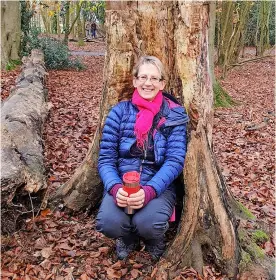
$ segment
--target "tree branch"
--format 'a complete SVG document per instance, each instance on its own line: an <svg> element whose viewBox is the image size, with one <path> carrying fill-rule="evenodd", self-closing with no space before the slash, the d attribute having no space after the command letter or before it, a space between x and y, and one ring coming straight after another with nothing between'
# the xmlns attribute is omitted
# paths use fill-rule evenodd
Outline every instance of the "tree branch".
<svg viewBox="0 0 276 280"><path fill-rule="evenodd" d="M245 63L254 61L263 59L269 57L275 57L275 55L265 55L267 56L263 56L250 59L246 60L243 61L239 63L233 64L228 65L229 68L237 66L240 66L244 64Z"/></svg>

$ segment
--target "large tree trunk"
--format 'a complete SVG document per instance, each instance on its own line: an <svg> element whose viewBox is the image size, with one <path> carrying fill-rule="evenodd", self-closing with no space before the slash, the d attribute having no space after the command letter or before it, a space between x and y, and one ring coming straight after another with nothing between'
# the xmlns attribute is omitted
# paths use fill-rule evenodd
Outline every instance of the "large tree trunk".
<svg viewBox="0 0 276 280"><path fill-rule="evenodd" d="M138 2L134 1L124 2L111 2L107 3L106 17L107 35L107 53L104 72L105 80L101 103L101 114L97 131L90 149L86 158L69 182L59 189L54 198L56 200L62 199L66 206L74 210L79 210L85 207L96 207L103 190L97 170L97 161L101 131L107 114L111 107L121 100L130 98L132 93L132 80L131 71L138 57L143 54L156 55L162 60L169 75L167 89L179 98L188 111L191 120L189 129L190 133L190 139L184 173L185 190L184 207L180 225L180 230L166 255L166 260L170 261L170 270L167 263L160 264L158 273L173 277L177 271L185 266L194 265L201 273L203 265L212 259L220 269L231 277L236 277L239 253L235 222L227 202L226 191L223 187L213 157L211 146L212 136L213 102L212 83L209 75L208 54L208 5L203 3L169 2Z"/></svg>
<svg viewBox="0 0 276 280"><path fill-rule="evenodd" d="M10 96L3 104L1 110L1 208L2 232L7 233L15 231L17 218L22 214L34 211L34 204L30 195L36 193L46 188L46 184L43 150L42 135L43 124L47 116L48 108L46 101L46 92L44 89L44 84L46 72L44 66L44 59L43 54L39 51L33 50L30 58L25 59L22 72L16 80L16 85L11 92Z"/></svg>
<svg viewBox="0 0 276 280"><path fill-rule="evenodd" d="M1 68L4 68L9 60L18 60L19 58L20 43L21 29L21 24L20 5L19 1L1 1Z"/></svg>

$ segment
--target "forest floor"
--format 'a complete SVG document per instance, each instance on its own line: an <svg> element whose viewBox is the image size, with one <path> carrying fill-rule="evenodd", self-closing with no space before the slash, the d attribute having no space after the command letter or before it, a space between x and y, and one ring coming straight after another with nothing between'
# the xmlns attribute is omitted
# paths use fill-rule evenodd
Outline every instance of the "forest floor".
<svg viewBox="0 0 276 280"><path fill-rule="evenodd" d="M236 199L241 202L259 219L274 229L275 217L274 183L275 163L274 153L275 149L275 119L274 94L275 61L273 57L245 64L231 69L225 79L221 80L219 68L215 71L221 84L238 104L231 108L216 109L214 117L213 148L224 176ZM33 219L29 218L23 227L11 236L2 237L2 254L1 275L3 280L12 279L50 279L63 280L82 279L152 279L155 273L155 264L144 250L132 253L126 262L117 261L114 249L114 241L105 237L95 230L95 218L96 212L71 215L61 210L51 211L46 209ZM98 123L100 97L103 83L102 76L105 56L92 57L84 56L80 58L86 66L85 71L63 70L50 70L46 85L49 90L49 100L52 105L45 127L44 135L45 141L45 158L47 167L49 187L53 190L69 179L85 156ZM211 265L204 268L204 276L200 276L191 268L186 268L178 279L224 279L220 273L216 273ZM15 71L2 71L1 95L2 100L6 99L19 71L18 67ZM75 43L69 43L70 49L94 52L105 52L105 47L102 41L88 43L81 48ZM261 244L266 254L270 256L274 255L273 235L270 240ZM174 233L173 223L168 237Z"/></svg>

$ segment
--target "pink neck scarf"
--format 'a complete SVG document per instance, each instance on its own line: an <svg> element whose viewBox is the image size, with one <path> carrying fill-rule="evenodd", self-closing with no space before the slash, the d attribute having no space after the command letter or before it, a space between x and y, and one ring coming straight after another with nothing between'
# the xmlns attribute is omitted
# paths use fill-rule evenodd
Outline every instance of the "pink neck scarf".
<svg viewBox="0 0 276 280"><path fill-rule="evenodd" d="M140 96L137 89L136 88L133 94L132 101L132 103L138 106L139 112L136 117L136 121L134 129L137 141L137 147L140 148L144 148L144 143L148 141L148 134L152 126L154 116L159 112L161 107L163 98L162 91L159 91L158 93L152 101L148 101Z"/></svg>

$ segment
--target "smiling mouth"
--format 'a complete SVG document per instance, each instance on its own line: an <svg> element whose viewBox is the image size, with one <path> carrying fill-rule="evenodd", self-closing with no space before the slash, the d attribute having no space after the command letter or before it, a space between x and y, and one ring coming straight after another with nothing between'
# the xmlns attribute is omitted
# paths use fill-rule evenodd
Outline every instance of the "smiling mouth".
<svg viewBox="0 0 276 280"><path fill-rule="evenodd" d="M153 89L143 88L144 91L149 92L153 91Z"/></svg>

